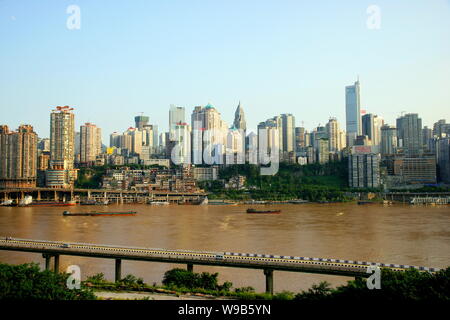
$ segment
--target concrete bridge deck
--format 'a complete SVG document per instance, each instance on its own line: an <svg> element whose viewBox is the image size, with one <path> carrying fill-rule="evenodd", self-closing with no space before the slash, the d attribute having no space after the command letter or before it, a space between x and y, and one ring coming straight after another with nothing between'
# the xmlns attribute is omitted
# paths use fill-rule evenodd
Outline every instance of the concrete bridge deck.
<svg viewBox="0 0 450 320"><path fill-rule="evenodd" d="M273 292L273 270L313 273L354 277L359 276L368 277L367 269L370 265L402 272L408 269L415 269L421 271L435 272L440 269L425 267L357 261L335 259L255 254L243 253L176 250L153 248L132 247L68 242L24 239L3 237L0 240L0 250L6 250L42 253L46 259L46 268L49 268L51 257L55 257L55 271L59 270L59 255L65 255L116 259L116 281L121 279L121 260L134 260L181 264L188 264L188 270L193 270L193 264L256 269L263 269L266 276L266 291Z"/></svg>

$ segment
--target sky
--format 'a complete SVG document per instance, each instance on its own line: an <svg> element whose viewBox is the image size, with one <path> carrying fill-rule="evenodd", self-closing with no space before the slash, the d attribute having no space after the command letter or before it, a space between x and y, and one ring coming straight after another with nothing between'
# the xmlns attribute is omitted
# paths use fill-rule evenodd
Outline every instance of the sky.
<svg viewBox="0 0 450 320"><path fill-rule="evenodd" d="M93 122L103 129L103 142L108 145L110 132L122 132L134 124L134 117L142 112L150 118L150 123L159 125L161 131L167 130L170 103L185 107L188 122L194 106L210 103L216 107L226 122L231 126L237 105L241 100L249 128L254 130L258 123L281 113L292 113L295 117L297 126L304 126L309 130L335 116L345 129L345 87L360 79L362 109L382 117L391 125L403 111L418 113L424 124L430 126L439 119L450 121L450 0L363 0L345 1L323 0L313 1L213 0L85 0L58 1L48 0L0 0L0 123L15 129L21 124L32 124L40 137L49 137L50 111L57 106L67 105L74 108L77 130L84 122ZM75 21L73 11L66 12L72 4L79 8L79 29L69 29L66 23ZM374 4L380 10L379 20L369 9ZM368 28L374 20L379 28Z"/></svg>

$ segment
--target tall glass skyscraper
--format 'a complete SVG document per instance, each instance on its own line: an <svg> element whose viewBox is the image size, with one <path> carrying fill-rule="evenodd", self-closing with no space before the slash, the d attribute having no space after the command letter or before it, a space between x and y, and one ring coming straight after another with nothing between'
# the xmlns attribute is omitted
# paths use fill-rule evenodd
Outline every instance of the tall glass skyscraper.
<svg viewBox="0 0 450 320"><path fill-rule="evenodd" d="M346 92L346 129L347 133L352 133L357 135L361 135L362 131L361 125L360 106L360 85L359 80L355 82L355 84L350 86L346 86L345 90Z"/></svg>

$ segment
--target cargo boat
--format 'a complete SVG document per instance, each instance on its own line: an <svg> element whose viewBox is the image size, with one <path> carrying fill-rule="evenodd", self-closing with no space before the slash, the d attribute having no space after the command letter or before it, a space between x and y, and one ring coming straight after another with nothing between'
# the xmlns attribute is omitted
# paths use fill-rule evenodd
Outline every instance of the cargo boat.
<svg viewBox="0 0 450 320"><path fill-rule="evenodd" d="M94 211L88 212L84 212L72 213L68 211L64 211L63 214L63 216L126 216L135 215L138 213L134 211L118 212L98 212Z"/></svg>
<svg viewBox="0 0 450 320"><path fill-rule="evenodd" d="M250 214L278 214L282 211L280 210L257 210L252 208L248 208L250 209L247 209L247 213Z"/></svg>

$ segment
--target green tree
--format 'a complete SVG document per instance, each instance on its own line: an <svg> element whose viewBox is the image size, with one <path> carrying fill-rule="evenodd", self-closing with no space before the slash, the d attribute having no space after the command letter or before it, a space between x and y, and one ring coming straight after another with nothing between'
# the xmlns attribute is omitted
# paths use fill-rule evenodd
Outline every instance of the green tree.
<svg viewBox="0 0 450 320"><path fill-rule="evenodd" d="M24 264L15 266L6 264L0 264L0 299L28 300L32 299L45 300L91 300L96 299L95 295L89 290L84 288L72 290L68 288L66 283L69 275L64 273L56 274L50 271L40 271L38 264L30 263L32 264Z"/></svg>

